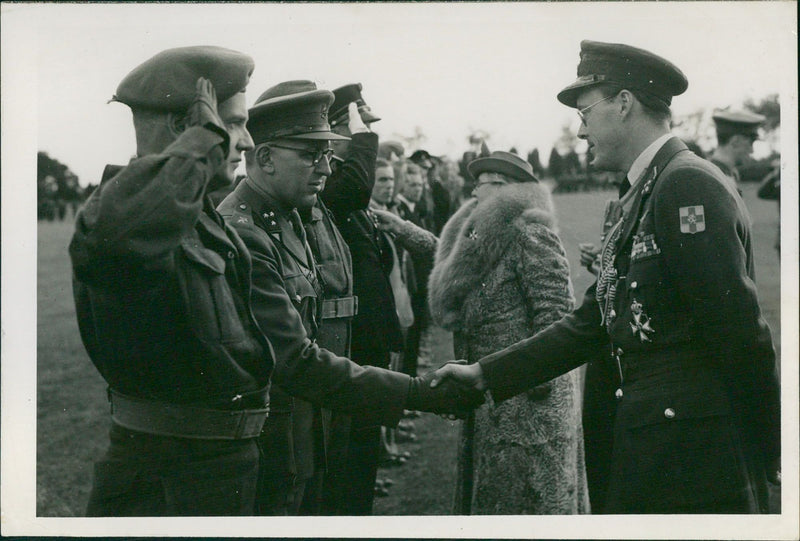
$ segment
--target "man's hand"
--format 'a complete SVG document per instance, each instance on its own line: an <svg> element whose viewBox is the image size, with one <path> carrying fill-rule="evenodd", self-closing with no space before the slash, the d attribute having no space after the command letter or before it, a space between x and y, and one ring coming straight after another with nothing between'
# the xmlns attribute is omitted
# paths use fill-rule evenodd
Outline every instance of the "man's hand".
<svg viewBox="0 0 800 541"><path fill-rule="evenodd" d="M396 234L402 227L404 220L392 212L380 209L371 209L371 212L378 218L378 225L381 230Z"/></svg>
<svg viewBox="0 0 800 541"><path fill-rule="evenodd" d="M457 382L460 384L481 392L485 391L488 387L483 377L483 373L480 364L476 363L472 364L466 364L466 361L451 361L438 368L433 374L433 378L431 382L431 387L436 387L449 380Z"/></svg>
<svg viewBox="0 0 800 541"><path fill-rule="evenodd" d="M370 131L369 129L363 121L359 112L357 104L354 102L348 103L348 127L351 134L366 133Z"/></svg>
<svg viewBox="0 0 800 541"><path fill-rule="evenodd" d="M599 271L599 261L598 257L601 250L593 244L589 243L580 243L579 245L581 266L585 267L590 272L595 275L598 275Z"/></svg>
<svg viewBox="0 0 800 541"><path fill-rule="evenodd" d="M210 80L200 77L196 83L196 93L194 99L187 112L186 119L186 123L187 127L197 126L204 127L209 127L209 124L220 130L225 131L225 125L218 113L216 92L214 87Z"/></svg>
<svg viewBox="0 0 800 541"><path fill-rule="evenodd" d="M412 378L408 396L407 409L431 412L441 414L452 414L458 417L465 417L471 411L484 403L485 399L483 391L462 385L453 379L439 383L435 386L431 385L435 374L430 372L424 376Z"/></svg>

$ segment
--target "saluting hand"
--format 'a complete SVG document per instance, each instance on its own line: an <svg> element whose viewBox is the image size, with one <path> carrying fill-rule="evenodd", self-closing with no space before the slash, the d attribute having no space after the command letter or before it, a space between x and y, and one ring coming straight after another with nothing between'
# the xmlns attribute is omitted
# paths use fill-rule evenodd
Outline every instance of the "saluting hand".
<svg viewBox="0 0 800 541"><path fill-rule="evenodd" d="M187 112L186 123L187 127L198 126L210 128L214 131L221 130L227 134L224 123L220 118L217 107L218 106L216 92L212 82L206 78L200 77L196 83L196 93L194 99Z"/></svg>
<svg viewBox="0 0 800 541"><path fill-rule="evenodd" d="M358 105L354 102L348 103L348 127L351 134L371 132L368 126L364 123L358 110Z"/></svg>

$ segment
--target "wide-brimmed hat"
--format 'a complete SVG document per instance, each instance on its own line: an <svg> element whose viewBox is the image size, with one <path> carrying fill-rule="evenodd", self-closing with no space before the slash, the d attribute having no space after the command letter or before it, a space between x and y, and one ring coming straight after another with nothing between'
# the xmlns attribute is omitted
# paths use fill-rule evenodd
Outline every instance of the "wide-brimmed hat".
<svg viewBox="0 0 800 541"><path fill-rule="evenodd" d="M494 151L489 156L479 158L474 160L467 165L467 170L476 180L480 174L486 172L492 172L501 173L519 182L540 182L534 175L531 164L516 155L512 153L501 151Z"/></svg>
<svg viewBox="0 0 800 541"><path fill-rule="evenodd" d="M669 107L672 97L683 93L688 87L688 81L682 71L669 61L648 51L628 45L585 40L581 42L580 60L577 70L577 80L560 91L556 98L562 103L573 108L577 108L577 100L580 94L590 87L601 84L612 84L633 90L640 90L659 100Z"/></svg>
<svg viewBox="0 0 800 541"><path fill-rule="evenodd" d="M249 111L248 130L256 144L276 139L337 140L348 140L350 138L332 133L328 120L329 107L334 98L333 93L327 90L317 89L316 84L306 80L294 80L280 83L270 88L260 95L253 107Z"/></svg>
<svg viewBox="0 0 800 541"><path fill-rule="evenodd" d="M189 108L195 97L197 80L201 77L208 79L214 87L219 104L245 89L254 68L254 60L249 56L240 52L216 46L191 46L164 50L133 69L120 83L111 101L123 103L135 109L145 109L157 111L183 113Z"/></svg>
<svg viewBox="0 0 800 541"><path fill-rule="evenodd" d="M362 83L352 83L332 90L335 98L330 108L330 121L331 127L349 121L349 111L348 107L350 103L355 102L362 120L366 125L381 120L380 117L375 116L364 100L361 93L362 87Z"/></svg>

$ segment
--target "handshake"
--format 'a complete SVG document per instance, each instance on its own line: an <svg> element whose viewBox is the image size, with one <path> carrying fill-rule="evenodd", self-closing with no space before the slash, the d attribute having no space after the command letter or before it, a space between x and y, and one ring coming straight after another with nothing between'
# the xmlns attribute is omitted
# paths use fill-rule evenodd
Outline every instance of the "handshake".
<svg viewBox="0 0 800 541"><path fill-rule="evenodd" d="M407 409L426 411L439 414L449 414L462 418L485 402L484 392L487 387L482 376L482 372L478 364L468 365L463 361L448 362L435 371L420 377L413 378L410 385L407 403Z"/></svg>

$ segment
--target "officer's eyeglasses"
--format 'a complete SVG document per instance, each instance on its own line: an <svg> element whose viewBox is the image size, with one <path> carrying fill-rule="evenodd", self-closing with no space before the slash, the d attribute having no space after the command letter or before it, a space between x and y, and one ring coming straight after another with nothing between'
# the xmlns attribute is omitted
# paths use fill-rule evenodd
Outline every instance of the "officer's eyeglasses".
<svg viewBox="0 0 800 541"><path fill-rule="evenodd" d="M335 151L331 148L313 149L280 145L271 143L267 146L272 147L295 151L309 162L309 166L316 166L324 158L330 159Z"/></svg>
<svg viewBox="0 0 800 541"><path fill-rule="evenodd" d="M585 127L587 125L585 115L587 111L596 105L604 101L614 98L617 94L613 94L606 97L596 101L589 105L583 108L576 111L582 123Z"/></svg>

